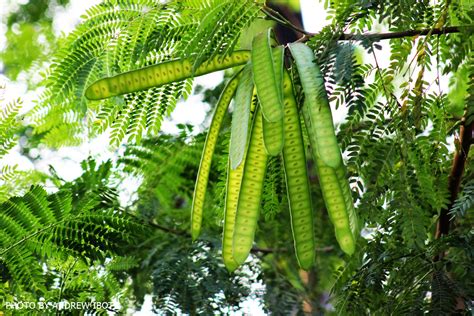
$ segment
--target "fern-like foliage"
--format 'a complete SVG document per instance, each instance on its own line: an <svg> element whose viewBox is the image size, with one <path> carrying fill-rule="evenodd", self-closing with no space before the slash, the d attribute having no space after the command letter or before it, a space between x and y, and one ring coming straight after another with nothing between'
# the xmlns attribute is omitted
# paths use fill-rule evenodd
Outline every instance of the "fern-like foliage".
<svg viewBox="0 0 474 316"><path fill-rule="evenodd" d="M46 177L41 172L33 171L28 172L18 170L18 165L12 165L9 160L5 159L6 155L12 152L13 148L18 144L19 136L22 126L22 116L19 114L22 106L22 100L18 99L8 103L4 102L4 95L6 87L0 85L0 171L0 202L4 201L15 194L21 194L25 188L29 187L31 184L41 182Z"/></svg>
<svg viewBox="0 0 474 316"><path fill-rule="evenodd" d="M378 258L375 262L364 260L362 265L358 270L342 288L338 300L341 310L348 315L359 315L365 311L365 307L370 306L371 310L378 314L387 315L399 315L418 314L428 311L436 315L448 315L462 299L466 300L465 304L471 304L467 301L472 291L472 284L462 279L465 274L473 270L466 261L472 260L472 236L466 239L455 237L433 242L427 246L426 251L418 252L409 251L399 252L395 257L392 251L384 248L383 243L387 241L388 235L380 238L376 238L368 244L365 250L368 258ZM432 260L433 254L449 247L456 255L456 267L442 263L434 264ZM459 269L467 269L454 280L453 273L458 273ZM344 279L344 272L339 276ZM393 289L391 292L386 289Z"/></svg>
<svg viewBox="0 0 474 316"><path fill-rule="evenodd" d="M47 283L44 277L43 265L48 258L64 258L71 255L85 262L97 260L102 261L108 256L116 254L126 254L123 247L137 242L139 234L146 227L133 217L118 208L116 192L106 186L103 179L110 171L110 162L99 166L96 171L94 162L85 163L89 168L77 182L64 184L57 193L49 194L39 186L34 186L23 196L12 197L0 205L1 228L0 239L0 263L2 274L2 284L10 284L12 291L22 290L36 295L47 293Z"/></svg>
<svg viewBox="0 0 474 316"><path fill-rule="evenodd" d="M451 215L455 217L462 216L460 217L465 216L465 215L468 210L473 208L474 204L474 181L472 180L466 184L460 196L455 202L452 208L451 209Z"/></svg>
<svg viewBox="0 0 474 316"><path fill-rule="evenodd" d="M145 205L153 201L157 204L153 211L146 215L153 218L160 207L168 208L173 206L190 205L194 181L199 163L204 140L204 135L199 136L189 144L189 137L186 133L178 137L168 135L164 135L154 138L144 139L141 145L128 145L123 155L119 162L125 172L141 179L143 183L137 193L144 198L139 202ZM140 213L143 215L147 214L143 208Z"/></svg>
<svg viewBox="0 0 474 316"><path fill-rule="evenodd" d="M21 99L4 105L3 98L0 98L0 103L1 107L0 112L0 157L2 157L6 154L15 146L16 142L16 133L19 126L19 111L21 107ZM0 91L4 88L0 87Z"/></svg>
<svg viewBox="0 0 474 316"><path fill-rule="evenodd" d="M199 243L194 245L184 245L180 247L169 247L160 252L162 256L159 260L154 261L151 266L155 310L169 314L174 314L179 310L187 314L213 314L238 309L239 303L250 294L250 287L242 279L242 273L231 276L221 263L217 251L217 245Z"/></svg>
<svg viewBox="0 0 474 316"><path fill-rule="evenodd" d="M48 87L30 116L36 125L35 133L45 133L44 140L46 144L54 146L79 144L87 135L93 136L110 128L111 143L117 146L123 139L138 140L145 134L159 131L162 119L171 113L179 100L189 94L192 82L187 80L99 102L88 103L84 95L85 88L98 79L159 62L179 57L194 57L196 67L209 58L218 54L229 54L235 46L242 32L257 15L262 3L248 0L236 4L231 0L158 2L150 0L129 1L125 0L108 0L89 9L84 16L84 21L63 42L44 83Z"/></svg>

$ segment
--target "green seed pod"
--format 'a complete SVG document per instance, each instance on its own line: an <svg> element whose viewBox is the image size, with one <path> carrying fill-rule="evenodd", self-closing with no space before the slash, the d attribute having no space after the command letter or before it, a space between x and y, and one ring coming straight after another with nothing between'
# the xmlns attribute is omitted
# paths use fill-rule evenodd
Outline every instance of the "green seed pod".
<svg viewBox="0 0 474 316"><path fill-rule="evenodd" d="M252 68L251 64L247 64L242 71L242 77L239 83L234 100L234 112L232 118L229 155L230 159L231 168L235 169L242 163L245 150L247 144L249 125L250 111L254 87L252 75Z"/></svg>
<svg viewBox="0 0 474 316"><path fill-rule="evenodd" d="M282 120L283 114L283 109L281 93L281 89L279 89L279 84L275 73L274 62L271 45L271 28L268 32L259 34L253 39L252 44L251 58L253 69L254 80L260 104L261 104L262 112L266 120L270 122L274 122Z"/></svg>
<svg viewBox="0 0 474 316"><path fill-rule="evenodd" d="M264 142L265 148L268 154L274 156L278 155L282 151L284 143L284 128L283 123L284 119L284 115L282 115L281 119L273 122L267 120L264 115L263 126L263 130ZM275 78L277 85L278 94L283 98L282 89L283 64L284 50L282 46L279 46L273 49L273 55L272 55L275 73ZM275 102L279 102L277 99Z"/></svg>
<svg viewBox="0 0 474 316"><path fill-rule="evenodd" d="M258 107L254 120L249 143L248 150L245 162L244 171L237 208L236 219L233 238L233 254L235 262L240 265L244 263L250 252L254 240L260 208L264 180L268 158L264 148L262 126L262 113Z"/></svg>
<svg viewBox="0 0 474 316"><path fill-rule="evenodd" d="M307 270L314 264L315 252L315 247L313 227L313 217L306 165L305 151L297 106L293 93L292 84L291 80L286 70L284 74L283 87L284 99L285 143L283 149L283 158L288 197L295 251L298 262L301 268Z"/></svg>
<svg viewBox="0 0 474 316"><path fill-rule="evenodd" d="M206 62L202 65L193 73L192 63L191 59L183 59L173 60L119 74L115 76L101 79L95 82L86 89L85 96L90 100L98 100L124 94L143 90L164 85L172 82L179 81L195 76L203 75L211 72L228 68L244 64L250 59L250 52L246 51L237 51L223 59L219 55L212 60ZM113 82L126 83L118 85L118 89L112 86ZM218 58L223 61L217 62Z"/></svg>
<svg viewBox="0 0 474 316"><path fill-rule="evenodd" d="M334 129L331 111L324 85L324 80L318 66L313 62L314 55L311 49L307 46L301 43L294 43L289 46L292 55L295 61L305 96L304 106L309 114L308 120L311 122L314 148L316 152L316 156L323 160L325 165L335 168L339 167L342 163L342 159Z"/></svg>
<svg viewBox="0 0 474 316"><path fill-rule="evenodd" d="M314 150L315 144L314 128L311 127L312 122L307 108L303 106L303 111L305 123L307 129L313 155L316 163L316 167L323 196L330 219L334 226L336 238L342 250L351 256L355 250L355 239L354 231L356 220L355 213L353 210L353 204L349 201L347 188L349 189L345 173L343 164L336 169L326 165L317 155L316 151ZM353 215L352 220L350 217L350 211ZM352 202L352 197L349 198ZM346 189L343 187L347 185Z"/></svg>
<svg viewBox="0 0 474 316"><path fill-rule="evenodd" d="M191 217L191 231L192 239L194 240L199 236L201 229L203 209L208 180L212 159L217 141L218 135L225 115L228 107L237 87L240 76L240 72L230 80L219 98L205 142L200 164L194 192Z"/></svg>
<svg viewBox="0 0 474 316"><path fill-rule="evenodd" d="M242 162L236 169L232 169L230 163L230 159L229 159L227 179L224 218L224 224L222 244L222 252L224 264L229 272L234 271L239 265L235 260L233 256L233 237L236 219L237 206L238 202L244 167L245 157L244 157Z"/></svg>
<svg viewBox="0 0 474 316"><path fill-rule="evenodd" d="M230 149L229 157L226 191L224 218L224 225L222 247L223 260L226 267L229 272L233 271L239 266L236 262L233 256L233 237L236 217L237 207L240 191L244 168L245 164L246 150L248 143L247 132L245 136L240 135L240 137L245 137L242 146L242 158L241 162L236 168L232 168L231 162L232 160L232 152ZM246 115L248 119L243 119L239 117L235 117L238 113L234 113L232 124L234 125L234 120L238 119L238 124L243 124L244 121L249 126L249 121L252 117L251 112L253 114L255 103L251 101L257 97L255 94L251 94L247 106L247 101L244 102L246 108L248 105L248 110L241 113L239 111L239 115ZM248 64L249 68L244 68L242 76L236 94L236 103L239 102L238 98L242 95L242 91L239 95L239 88L245 90L245 86L250 82L252 82L251 87L253 91L253 83L251 73L251 65ZM233 138L231 133L230 147L232 150L232 144ZM234 129L230 132L233 133Z"/></svg>

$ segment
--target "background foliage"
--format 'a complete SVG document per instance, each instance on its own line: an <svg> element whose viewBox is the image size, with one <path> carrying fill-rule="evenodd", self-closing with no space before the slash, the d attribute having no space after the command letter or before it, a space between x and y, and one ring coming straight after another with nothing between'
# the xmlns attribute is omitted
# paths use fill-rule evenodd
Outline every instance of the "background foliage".
<svg viewBox="0 0 474 316"><path fill-rule="evenodd" d="M459 127L474 122L472 36L473 6L464 1L326 1L330 22L319 34L295 34L315 51L316 60L323 70L332 106L345 116L337 125L338 138L350 176L357 213L364 224L356 254L349 258L338 249L322 199L312 160L308 165L315 214L316 264L310 271L298 270L293 251L286 194L280 158L269 160L261 216L251 260L235 274L227 274L219 257L230 121L225 122L211 170L203 239L192 244L188 232L192 192L205 135L192 136L196 127L181 124L178 135L159 133L163 118L171 113L179 100L192 94L192 79L103 101L88 102L83 91L94 80L171 58L192 57L196 66L212 56L248 47L251 36L270 24L286 27L288 33L299 29L287 14L296 8L281 2L213 0L197 1L108 0L89 9L76 29L67 36L54 37L48 1L29 1L19 7L6 19L6 47L0 52L4 74L14 80L49 66L41 82L27 80L30 88L45 87L32 111L21 112L22 100L2 104L0 115L0 157L19 149L29 160L31 149L73 146L105 133L114 149L122 145L112 161L102 162L91 157L82 163L83 175L73 181L65 181L56 172L23 172L10 163L2 167L0 181L0 303L24 301L118 301L117 310L139 309L150 294L155 312L166 314L228 313L240 309L251 297L267 313L284 314L290 313L361 315L463 314L471 310L474 291L472 210L474 201L474 173L471 150L454 200L448 183L455 151L461 149ZM469 25L452 34L399 37L387 40L361 35L376 30L395 32ZM129 204L120 200L121 183L131 178L139 183ZM450 234L436 238L436 227L440 214L448 212L452 219ZM212 109L222 88L222 83L213 89L200 91ZM340 41L342 33L356 34L351 41Z"/></svg>

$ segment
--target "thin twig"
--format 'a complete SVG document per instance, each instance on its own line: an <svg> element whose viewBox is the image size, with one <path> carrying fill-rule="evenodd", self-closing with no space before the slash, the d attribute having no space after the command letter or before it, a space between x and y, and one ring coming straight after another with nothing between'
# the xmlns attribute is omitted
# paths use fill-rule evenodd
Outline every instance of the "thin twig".
<svg viewBox="0 0 474 316"><path fill-rule="evenodd" d="M253 247L251 250L252 253L270 254L273 253L286 252L289 250L285 248L267 248ZM334 248L333 246L327 246L325 247L315 248L315 252L322 252L324 253L331 252L335 249Z"/></svg>
<svg viewBox="0 0 474 316"><path fill-rule="evenodd" d="M57 302L61 302L64 289L66 285L67 280L69 276L69 275L79 260L79 258L76 258L67 271L61 280L58 298ZM56 315L60 315L60 311L59 308L56 312Z"/></svg>
<svg viewBox="0 0 474 316"><path fill-rule="evenodd" d="M312 33L308 32L303 29L300 28L293 24L287 19L277 11L276 11L269 7L264 7L262 10L268 17L280 24L297 32L305 35L306 36L312 36L316 34Z"/></svg>
<svg viewBox="0 0 474 316"><path fill-rule="evenodd" d="M167 233L169 233L180 236L186 237L190 237L191 235L185 231L177 230L160 225L152 222L151 222L146 223L148 224L152 227ZM251 249L251 253L257 253L266 254L282 252L287 252L288 250L289 249L281 248L266 248L254 247ZM315 248L316 253L317 252L330 252L334 250L334 246L325 246L327 247Z"/></svg>
<svg viewBox="0 0 474 316"><path fill-rule="evenodd" d="M170 233L176 235L188 237L192 236L191 235L185 231L175 229L160 225L150 221L145 223L149 225L153 228L160 230L164 232Z"/></svg>

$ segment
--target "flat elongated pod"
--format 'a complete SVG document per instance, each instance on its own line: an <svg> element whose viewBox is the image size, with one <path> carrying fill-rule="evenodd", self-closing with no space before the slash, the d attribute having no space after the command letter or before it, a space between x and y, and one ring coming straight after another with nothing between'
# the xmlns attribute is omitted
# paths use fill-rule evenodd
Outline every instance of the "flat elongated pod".
<svg viewBox="0 0 474 316"><path fill-rule="evenodd" d="M252 43L251 60L253 68L253 75L259 101L260 101L262 112L266 120L270 122L275 122L281 120L283 116L283 111L281 91L278 87L277 79L275 73L273 57L270 41L271 29L270 29L265 33L261 33L254 37Z"/></svg>
<svg viewBox="0 0 474 316"><path fill-rule="evenodd" d="M335 169L324 164L321 160L317 160L316 162L320 184L327 210L330 218L334 226L336 238L342 250L351 256L355 250L355 241L351 226L344 194Z"/></svg>
<svg viewBox="0 0 474 316"><path fill-rule="evenodd" d="M345 167L343 164L342 166L336 169L336 173L341 187L343 192L344 198L346 204L346 208L349 218L350 227L354 237L356 241L359 234L358 221L357 215L355 211L354 204L350 187Z"/></svg>
<svg viewBox="0 0 474 316"><path fill-rule="evenodd" d="M263 122L263 133L265 150L269 155L274 156L280 154L283 148L284 140L284 127L283 120L275 122L269 122L264 117Z"/></svg>
<svg viewBox="0 0 474 316"><path fill-rule="evenodd" d="M296 257L301 268L307 270L314 264L315 252L315 247L313 227L313 217L306 165L305 151L297 106L293 93L291 80L287 72L285 72L283 83L285 134L285 141L283 149L283 158L289 205Z"/></svg>
<svg viewBox="0 0 474 316"><path fill-rule="evenodd" d="M283 101L283 89L284 67L284 47L282 46L278 46L272 49L272 55L275 75L275 79L280 96L280 97ZM282 105L283 107L283 102Z"/></svg>
<svg viewBox="0 0 474 316"><path fill-rule="evenodd" d="M234 169L231 165L231 156L229 153L229 159L228 163L225 204L224 217L224 224L222 244L222 252L224 264L229 272L234 271L239 265L235 260L233 256L233 238L237 208L243 174L245 163L246 152L248 143L248 138L246 134L245 141L242 147L243 153L241 163ZM247 115L248 117L246 121L249 125L249 120L253 115L251 114L254 110L255 103L251 101L257 96L252 93L249 105L249 109ZM242 81L245 74L246 69L244 68L241 81ZM236 98L238 97L238 89L237 87ZM232 136L230 146L232 148ZM233 120L231 124L235 124Z"/></svg>
<svg viewBox="0 0 474 316"><path fill-rule="evenodd" d="M239 265L235 260L233 256L233 238L235 223L237 208L245 161L245 155L241 164L236 169L232 169L231 164L229 159L227 179L224 218L224 224L222 244L222 252L224 264L229 272L234 271Z"/></svg>
<svg viewBox="0 0 474 316"><path fill-rule="evenodd" d="M331 111L324 85L324 80L318 66L313 62L314 58L314 54L310 48L302 43L295 43L289 45L290 50L296 64L305 96L304 107L308 110L309 116L313 130L312 134L315 138L314 147L317 156L323 161L325 165L335 168L342 164L342 159L334 128Z"/></svg>
<svg viewBox="0 0 474 316"><path fill-rule="evenodd" d="M272 122L268 120L264 117L263 122L263 132L264 142L265 148L268 154L273 156L277 155L282 151L284 143L284 114L281 119L276 121ZM283 99L283 93L282 89L283 81L283 58L284 50L282 46L279 46L273 49L273 59L275 74L275 78L277 85L278 92Z"/></svg>
<svg viewBox="0 0 474 316"><path fill-rule="evenodd" d="M354 230L351 226L351 221L356 220L355 213L353 219L349 218L350 207L353 211L353 204L349 204L349 199L346 190L350 190L345 173L343 164L337 168L333 168L325 165L323 161L317 157L314 149L315 145L314 128L311 127L311 122L307 108L303 106L303 111L305 123L310 141L314 159L316 163L316 167L323 197L330 219L334 226L336 238L342 250L351 256L355 250L355 239ZM345 183L347 184L347 189L343 188ZM351 202L352 197L350 196Z"/></svg>
<svg viewBox="0 0 474 316"><path fill-rule="evenodd" d="M233 253L234 259L238 265L244 263L250 252L253 243L259 215L264 180L268 156L265 151L263 142L262 123L262 115L259 106L254 118L244 169L244 174L242 180L237 208L233 239Z"/></svg>
<svg viewBox="0 0 474 316"><path fill-rule="evenodd" d="M235 51L229 56L224 57L218 56L204 63L193 72L192 59L181 59L173 60L122 73L115 76L101 79L95 82L86 89L85 96L90 100L98 100L128 93L140 91L196 76L204 75L211 72L228 68L244 64L250 59L250 51Z"/></svg>
<svg viewBox="0 0 474 316"><path fill-rule="evenodd" d="M234 100L234 110L232 118L229 155L231 168L235 169L242 163L245 150L247 143L249 126L250 110L254 88L253 79L252 68L251 64L247 64L242 71L242 76L239 82Z"/></svg>
<svg viewBox="0 0 474 316"><path fill-rule="evenodd" d="M237 87L240 76L240 72L228 82L221 95L218 101L204 145L194 191L191 215L191 231L192 239L194 240L199 236L201 229L203 209L206 191L211 164L218 136L225 114Z"/></svg>

